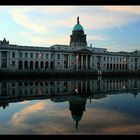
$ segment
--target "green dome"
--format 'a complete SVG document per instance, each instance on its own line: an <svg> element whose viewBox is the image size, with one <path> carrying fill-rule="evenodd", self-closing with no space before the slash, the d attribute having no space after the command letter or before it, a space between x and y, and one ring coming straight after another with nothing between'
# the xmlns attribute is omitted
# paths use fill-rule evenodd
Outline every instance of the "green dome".
<svg viewBox="0 0 140 140"><path fill-rule="evenodd" d="M77 31L81 30L84 31L83 27L81 27L83 26L78 23L74 26L73 31Z"/></svg>
<svg viewBox="0 0 140 140"><path fill-rule="evenodd" d="M72 115L72 117L74 121L79 122L81 120L82 116L80 116Z"/></svg>

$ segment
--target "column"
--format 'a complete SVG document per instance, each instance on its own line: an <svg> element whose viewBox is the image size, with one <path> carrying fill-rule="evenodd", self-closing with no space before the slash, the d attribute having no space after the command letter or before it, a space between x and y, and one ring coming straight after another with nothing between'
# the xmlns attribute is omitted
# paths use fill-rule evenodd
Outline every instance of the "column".
<svg viewBox="0 0 140 140"><path fill-rule="evenodd" d="M7 51L7 59L6 57L7 61L7 68L10 68L10 53L11 52ZM15 61L15 58L14 59Z"/></svg>
<svg viewBox="0 0 140 140"><path fill-rule="evenodd" d="M87 60L87 55L85 55L86 57L85 61L86 59L86 70L87 68L87 64L88 58Z"/></svg>
<svg viewBox="0 0 140 140"><path fill-rule="evenodd" d="M45 61L43 61L44 65L43 64L43 69L45 69Z"/></svg>
<svg viewBox="0 0 140 140"><path fill-rule="evenodd" d="M76 69L78 69L78 56L76 54Z"/></svg>
<svg viewBox="0 0 140 140"><path fill-rule="evenodd" d="M40 62L42 61L38 61L38 68L41 69L41 63Z"/></svg>
<svg viewBox="0 0 140 140"><path fill-rule="evenodd" d="M70 64L69 57L69 53L68 55L68 69L70 68Z"/></svg>
<svg viewBox="0 0 140 140"><path fill-rule="evenodd" d="M76 89L78 89L78 81L76 81Z"/></svg>
<svg viewBox="0 0 140 140"><path fill-rule="evenodd" d="M71 69L71 61L70 60L71 54L69 54L69 69Z"/></svg>
<svg viewBox="0 0 140 140"><path fill-rule="evenodd" d="M50 69L50 61L48 61L48 69Z"/></svg>
<svg viewBox="0 0 140 140"><path fill-rule="evenodd" d="M92 80L90 80L90 84L89 89L90 87L90 93L92 90Z"/></svg>
<svg viewBox="0 0 140 140"><path fill-rule="evenodd" d="M64 55L63 53L62 58L63 61L62 68L64 71Z"/></svg>
<svg viewBox="0 0 140 140"><path fill-rule="evenodd" d="M33 61L33 69L35 69L35 61Z"/></svg>
<svg viewBox="0 0 140 140"><path fill-rule="evenodd" d="M92 69L92 56L90 56L90 69Z"/></svg>
<svg viewBox="0 0 140 140"><path fill-rule="evenodd" d="M87 79L85 82L85 90L87 93Z"/></svg>
<svg viewBox="0 0 140 140"><path fill-rule="evenodd" d="M81 69L83 69L83 55L81 55Z"/></svg>
<svg viewBox="0 0 140 140"><path fill-rule="evenodd" d="M24 69L24 61L22 61L22 69Z"/></svg>
<svg viewBox="0 0 140 140"><path fill-rule="evenodd" d="M83 87L83 81L80 81L81 91L82 93L83 89L82 91Z"/></svg>

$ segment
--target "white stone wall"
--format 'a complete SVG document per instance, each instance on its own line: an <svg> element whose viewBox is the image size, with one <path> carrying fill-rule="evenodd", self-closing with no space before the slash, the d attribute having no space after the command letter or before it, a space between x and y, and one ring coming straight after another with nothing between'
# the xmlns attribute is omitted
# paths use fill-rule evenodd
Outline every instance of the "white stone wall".
<svg viewBox="0 0 140 140"><path fill-rule="evenodd" d="M64 69L64 54L67 54L68 56L68 68L66 69L73 69L75 68L76 60L75 53L71 51L78 50L79 48L79 51L83 49L86 49L93 52L93 53L91 56L91 67L93 70L97 70L98 69L97 64L99 55L100 57L100 64L101 70L107 70L107 64L109 64L109 71L110 69L110 64L112 64L112 72L114 69L113 65L115 64L115 70L117 70L116 68L117 64L119 65L118 70L120 70L120 64L122 65L128 63L128 69L131 70L135 70L135 58L138 58L137 65L137 69L139 69L140 67L140 55L139 57L129 56L131 55L126 56L123 54L118 53L118 56L117 53L106 53L107 49L101 48L85 47L83 48L82 46L77 48L69 46L63 45L55 45L53 46L55 51L54 52L48 51L44 49L44 51L40 49L40 51L35 51L33 48L33 51L19 50L17 50L1 49L0 54L0 61L1 59L1 51L7 51L7 66L10 68L14 69L18 69L18 64L20 60L24 62L27 61L29 66L30 61L33 61L33 68L35 68L35 61L38 61L39 63L39 68L41 63L43 60L44 66L45 69L45 62L48 61L49 65L49 69L50 67L50 62L53 61L54 63L55 69L61 70ZM21 51L22 53L22 57L21 59L19 55ZM37 59L36 54L36 53L40 54L39 56ZM13 61L15 62L15 66L12 65ZM15 57L13 59L13 53L15 53ZM54 55L52 59L51 57L51 53L52 54ZM31 53L33 54L33 58L31 58ZM48 54L48 58L46 58L46 54ZM60 55L60 59L58 59L58 55ZM43 55L43 57L40 56L42 53ZM1 60L0 62L0 68L1 66ZM25 54L29 55L27 56L27 58ZM105 61L104 59L105 56ZM126 59L125 61L123 60ZM95 52L96 50L96 54Z"/></svg>

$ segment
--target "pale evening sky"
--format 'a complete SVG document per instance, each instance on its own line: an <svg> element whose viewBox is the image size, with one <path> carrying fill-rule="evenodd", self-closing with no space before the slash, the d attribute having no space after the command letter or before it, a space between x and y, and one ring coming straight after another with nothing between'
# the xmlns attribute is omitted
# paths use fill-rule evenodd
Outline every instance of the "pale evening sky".
<svg viewBox="0 0 140 140"><path fill-rule="evenodd" d="M70 35L74 26L76 23L77 16L81 17L80 18L80 23L83 27L85 32L87 35L87 42L89 47L92 42L92 46L98 48L106 48L110 51L133 51L136 49L140 49L140 6L46 6L0 6L0 40L3 40L4 37L12 44L32 46L37 46L48 47L55 44L59 44L68 45L70 40Z"/></svg>

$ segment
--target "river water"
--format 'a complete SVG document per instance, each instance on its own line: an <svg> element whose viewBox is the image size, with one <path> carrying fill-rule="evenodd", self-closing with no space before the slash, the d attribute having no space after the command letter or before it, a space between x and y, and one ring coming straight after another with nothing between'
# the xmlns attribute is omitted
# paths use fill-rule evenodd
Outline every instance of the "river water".
<svg viewBox="0 0 140 140"><path fill-rule="evenodd" d="M80 77L76 78L71 78L67 79L63 78L55 79L51 79L45 78L39 79L0 79L0 134L66 134L123 134L136 134L140 134L140 79L132 77L126 78L117 77L112 78L106 77L99 77L89 78Z"/></svg>

